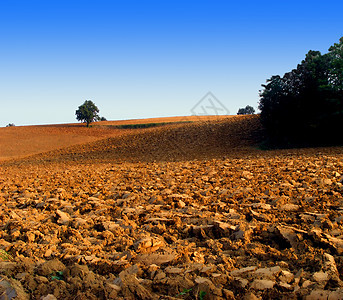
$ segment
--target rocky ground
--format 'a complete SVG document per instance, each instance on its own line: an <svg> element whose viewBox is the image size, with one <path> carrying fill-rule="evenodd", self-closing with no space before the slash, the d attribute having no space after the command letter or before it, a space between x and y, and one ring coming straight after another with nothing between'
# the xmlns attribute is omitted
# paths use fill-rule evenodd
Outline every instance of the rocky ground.
<svg viewBox="0 0 343 300"><path fill-rule="evenodd" d="M107 160L95 150L100 148L97 143L91 152L76 153L74 148L63 154L42 156L2 164L0 176L0 299L244 299L343 299L343 148L330 148L275 151L245 150L210 158L191 159L126 162L118 149L109 151ZM112 155L118 155L122 160L114 161ZM168 157L175 155L173 150Z"/></svg>

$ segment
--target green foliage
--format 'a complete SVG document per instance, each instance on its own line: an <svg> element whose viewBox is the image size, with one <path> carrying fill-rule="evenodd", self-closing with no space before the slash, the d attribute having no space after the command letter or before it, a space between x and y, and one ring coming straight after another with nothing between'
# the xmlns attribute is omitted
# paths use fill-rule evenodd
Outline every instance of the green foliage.
<svg viewBox="0 0 343 300"><path fill-rule="evenodd" d="M86 100L82 105L78 107L78 110L76 110L76 118L79 122L80 121L87 123L87 126L88 128L90 123L98 120L99 118L99 114L98 116L99 110L95 104L91 101L90 100Z"/></svg>
<svg viewBox="0 0 343 300"><path fill-rule="evenodd" d="M117 128L122 129L132 129L143 128L156 127L161 125L165 125L162 123L148 123L144 124L128 124L114 126Z"/></svg>
<svg viewBox="0 0 343 300"><path fill-rule="evenodd" d="M176 295L176 297L180 296L184 296L189 294L192 290L192 288L190 289L184 289L183 291Z"/></svg>
<svg viewBox="0 0 343 300"><path fill-rule="evenodd" d="M131 129L146 128L162 126L170 124L177 124L190 123L193 121L183 121L179 122L170 122L152 123L136 124L132 124L114 125L115 126L108 125L119 129Z"/></svg>
<svg viewBox="0 0 343 300"><path fill-rule="evenodd" d="M57 270L56 275L52 275L51 278L53 280L63 280L64 278L63 272L62 271L58 271Z"/></svg>
<svg viewBox="0 0 343 300"><path fill-rule="evenodd" d="M199 294L199 300L204 300L206 293L205 291L200 291Z"/></svg>
<svg viewBox="0 0 343 300"><path fill-rule="evenodd" d="M0 249L0 261L9 261L13 260L13 257L4 250Z"/></svg>
<svg viewBox="0 0 343 300"><path fill-rule="evenodd" d="M336 89L340 89L342 92L343 84L343 37L341 37L339 43L336 43L328 49L330 51L328 55L330 56L332 66L331 71L331 79L333 83L333 85Z"/></svg>
<svg viewBox="0 0 343 300"><path fill-rule="evenodd" d="M317 145L338 144L343 143L342 135L336 133L343 125L343 40L342 37L339 44L336 44L329 49L329 53L323 55L318 51L309 51L304 59L295 69L281 77L279 75L271 77L263 87L263 89L260 93L259 109L261 110L261 120L268 134L271 143L280 146L302 146Z"/></svg>
<svg viewBox="0 0 343 300"><path fill-rule="evenodd" d="M251 106L248 105L244 108L239 108L238 113L237 111L237 115L244 115L253 114L255 113L255 109Z"/></svg>

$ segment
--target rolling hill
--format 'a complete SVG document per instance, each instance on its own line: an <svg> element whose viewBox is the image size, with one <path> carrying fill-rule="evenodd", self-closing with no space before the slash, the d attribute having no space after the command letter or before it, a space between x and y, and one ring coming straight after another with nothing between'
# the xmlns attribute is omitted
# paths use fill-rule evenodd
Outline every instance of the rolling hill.
<svg viewBox="0 0 343 300"><path fill-rule="evenodd" d="M98 122L91 129L71 124L67 125L6 128L7 136L2 136L2 158L19 158L26 155L26 160L37 159L51 161L95 161L126 161L130 162L145 161L170 161L220 157L231 155L236 151L250 149L258 144L261 140L263 133L258 116L228 116L219 118L209 117L205 118L191 117L184 117L142 120L125 122ZM149 128L122 129L116 126L127 124L149 124L149 123L157 125Z"/></svg>

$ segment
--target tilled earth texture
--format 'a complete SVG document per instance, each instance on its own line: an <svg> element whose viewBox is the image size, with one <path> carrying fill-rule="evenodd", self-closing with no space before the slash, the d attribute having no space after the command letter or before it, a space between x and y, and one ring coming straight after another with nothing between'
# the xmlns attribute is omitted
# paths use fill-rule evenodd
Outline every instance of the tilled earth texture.
<svg viewBox="0 0 343 300"><path fill-rule="evenodd" d="M257 146L263 134L257 117L238 117L216 121L171 125L131 132L126 134L19 159L2 161L0 172L0 299L209 299L343 299L343 147L262 151Z"/></svg>

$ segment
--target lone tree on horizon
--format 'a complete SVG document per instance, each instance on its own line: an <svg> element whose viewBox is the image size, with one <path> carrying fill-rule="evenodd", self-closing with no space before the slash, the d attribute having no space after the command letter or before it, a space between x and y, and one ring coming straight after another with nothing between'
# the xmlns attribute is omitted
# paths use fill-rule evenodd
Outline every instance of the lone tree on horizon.
<svg viewBox="0 0 343 300"><path fill-rule="evenodd" d="M255 109L252 106L248 105L244 108L239 108L238 113L237 111L237 115L242 115L253 114L255 113Z"/></svg>
<svg viewBox="0 0 343 300"><path fill-rule="evenodd" d="M89 127L89 124L100 119L99 114L98 116L99 111L98 107L90 100L86 100L82 105L78 107L78 110L76 110L76 118L77 120L82 122L87 123L87 127Z"/></svg>

